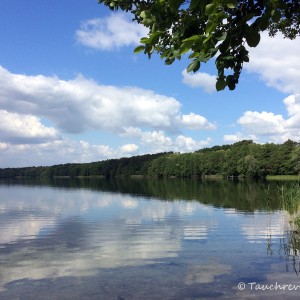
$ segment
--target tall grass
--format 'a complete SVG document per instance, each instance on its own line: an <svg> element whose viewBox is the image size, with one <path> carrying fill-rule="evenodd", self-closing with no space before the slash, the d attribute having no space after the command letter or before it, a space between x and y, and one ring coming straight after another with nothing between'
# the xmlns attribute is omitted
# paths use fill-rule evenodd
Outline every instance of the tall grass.
<svg viewBox="0 0 300 300"><path fill-rule="evenodd" d="M288 272L289 266L292 266L293 270L298 276L300 272L300 260L299 256L300 252L300 186L299 182L288 185L283 185L278 188L280 199L280 203L281 209L289 213L289 220L288 229L286 234L286 238L282 238L282 245L286 258L286 267Z"/></svg>
<svg viewBox="0 0 300 300"><path fill-rule="evenodd" d="M298 175L267 175L266 179L272 181L272 180L279 181L298 181L300 180L300 176Z"/></svg>
<svg viewBox="0 0 300 300"><path fill-rule="evenodd" d="M288 272L291 267L298 277L300 274L300 185L299 181L286 184L278 185L277 190L272 190L269 185L265 191L265 199L267 207L271 212L271 205L274 200L274 196L273 192L277 193L276 198L278 197L279 201L279 209L285 212L283 215L282 223L284 227L285 234L280 240L280 247L277 253L282 253L286 259L286 269ZM273 255L273 245L271 232L266 240L267 246L267 252L269 255ZM269 221L269 226L271 226L271 219Z"/></svg>
<svg viewBox="0 0 300 300"><path fill-rule="evenodd" d="M299 181L298 183L294 183L290 185L282 185L278 187L279 194L280 200L280 205L282 210L285 210L292 214L298 213L300 201L300 188Z"/></svg>

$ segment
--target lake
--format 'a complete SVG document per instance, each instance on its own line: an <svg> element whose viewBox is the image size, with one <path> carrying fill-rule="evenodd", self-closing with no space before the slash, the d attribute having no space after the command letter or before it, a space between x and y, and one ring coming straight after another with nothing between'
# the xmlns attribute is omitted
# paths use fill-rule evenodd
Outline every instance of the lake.
<svg viewBox="0 0 300 300"><path fill-rule="evenodd" d="M238 299L267 298L280 299L284 296L291 299L300 297L300 282L299 237L291 229L288 213L280 209L277 190L280 183L259 181L152 179L125 179L121 180L93 179L57 179L47 181L23 179L0 182L0 299L149 299Z"/></svg>

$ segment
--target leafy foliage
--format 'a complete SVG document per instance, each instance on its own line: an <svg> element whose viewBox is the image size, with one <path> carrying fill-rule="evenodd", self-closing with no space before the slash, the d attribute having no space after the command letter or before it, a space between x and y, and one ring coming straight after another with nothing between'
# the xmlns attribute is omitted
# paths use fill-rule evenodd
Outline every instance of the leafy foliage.
<svg viewBox="0 0 300 300"><path fill-rule="evenodd" d="M115 177L145 176L154 177L168 177L185 178L202 177L208 175L259 177L264 177L268 175L296 175L300 174L300 143L294 142L290 140L282 144L256 144L249 140L245 140L231 145L215 146L211 148L205 148L193 153L188 153L182 154L170 152L137 156L127 158L115 159L83 164L64 164L45 167L9 168L0 169L0 178L33 177L39 177L50 178L63 176L74 177L90 176Z"/></svg>
<svg viewBox="0 0 300 300"><path fill-rule="evenodd" d="M98 0L112 10L121 10L133 13L133 20L143 25L149 29L148 36L141 39L141 45L135 49L135 53L143 52L150 57L154 52L158 53L168 66L176 60L180 60L182 55L188 53L191 61L187 68L187 72L196 72L200 69L201 63L205 63L214 57L218 75L216 85L218 91L222 90L227 86L230 90L234 90L238 81L244 63L249 61L247 46L255 47L259 44L261 32L268 30L270 35L273 36L280 31L286 38L293 39L300 35L300 5L298 0L195 0Z"/></svg>

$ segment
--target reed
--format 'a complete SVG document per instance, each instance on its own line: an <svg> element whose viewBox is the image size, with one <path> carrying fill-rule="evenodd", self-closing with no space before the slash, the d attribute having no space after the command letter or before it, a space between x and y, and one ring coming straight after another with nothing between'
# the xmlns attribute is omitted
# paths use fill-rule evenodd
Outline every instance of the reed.
<svg viewBox="0 0 300 300"><path fill-rule="evenodd" d="M272 181L272 180L279 181L300 181L300 176L298 175L267 175L266 179Z"/></svg>

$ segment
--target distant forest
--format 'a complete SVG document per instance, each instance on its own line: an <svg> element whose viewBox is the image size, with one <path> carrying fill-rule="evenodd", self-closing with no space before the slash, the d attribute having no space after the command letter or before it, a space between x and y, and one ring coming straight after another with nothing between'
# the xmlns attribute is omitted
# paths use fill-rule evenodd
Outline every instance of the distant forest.
<svg viewBox="0 0 300 300"><path fill-rule="evenodd" d="M202 177L207 175L234 176L257 177L264 177L268 175L296 175L300 174L300 143L289 140L282 144L275 144L271 143L263 144L257 144L250 140L245 140L229 145L217 146L202 149L193 153L189 153L181 154L172 152L135 156L127 158L113 159L89 163L72 163L50 166L11 168L4 168L0 169L0 179L10 178L27 177L33 178L40 177L53 177L64 176L68 177L89 176L113 177L122 176L171 177L183 178Z"/></svg>

